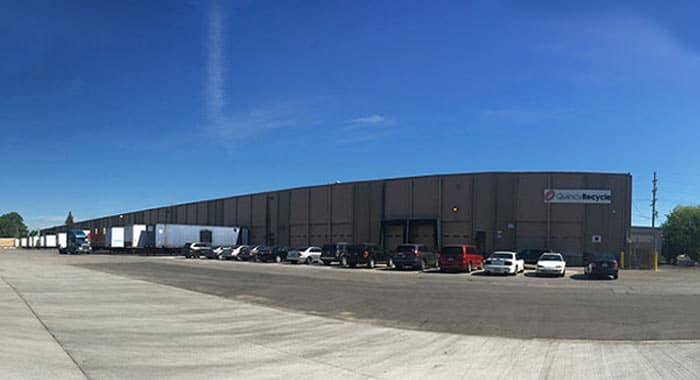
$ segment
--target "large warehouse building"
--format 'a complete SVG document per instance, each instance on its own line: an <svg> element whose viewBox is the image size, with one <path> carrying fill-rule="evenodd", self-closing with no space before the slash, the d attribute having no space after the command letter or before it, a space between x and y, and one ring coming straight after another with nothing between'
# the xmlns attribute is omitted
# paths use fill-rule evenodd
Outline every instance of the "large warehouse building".
<svg viewBox="0 0 700 380"><path fill-rule="evenodd" d="M567 172L488 172L414 177L332 184L273 191L150 209L79 222L77 227L91 230L93 238L98 239L106 227L158 223L237 226L248 228L250 243L291 246L319 245L331 242L377 242L390 249L403 242L418 242L433 247L445 244L466 242L476 244L486 253L497 249L517 250L531 248L543 248L565 253L571 257L581 256L585 252L619 252L626 249L631 221L631 193L632 183L631 174ZM42 233L53 233L66 229L62 226L46 229Z"/></svg>

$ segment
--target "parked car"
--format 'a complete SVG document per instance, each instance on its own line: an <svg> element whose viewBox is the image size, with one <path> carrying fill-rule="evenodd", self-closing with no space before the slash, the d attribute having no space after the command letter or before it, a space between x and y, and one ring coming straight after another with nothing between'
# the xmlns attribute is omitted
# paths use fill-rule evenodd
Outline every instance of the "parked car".
<svg viewBox="0 0 700 380"><path fill-rule="evenodd" d="M469 273L476 268L482 267L483 263L483 257L479 254L476 246L463 244L464 245L447 245L442 248L439 254L439 264L440 270L445 272L450 271L456 271Z"/></svg>
<svg viewBox="0 0 700 380"><path fill-rule="evenodd" d="M396 269L403 269L408 267L423 270L430 267L437 267L438 263L437 254L421 244L402 244L397 247L395 252L392 256L393 263Z"/></svg>
<svg viewBox="0 0 700 380"><path fill-rule="evenodd" d="M524 271L524 260L519 257L517 253L508 251L495 251L485 260L484 267L486 274L506 274L517 275L517 273Z"/></svg>
<svg viewBox="0 0 700 380"><path fill-rule="evenodd" d="M588 279L597 277L601 277L617 279L618 277L619 266L615 255L607 253L596 253L587 256L584 265L584 273Z"/></svg>
<svg viewBox="0 0 700 380"><path fill-rule="evenodd" d="M682 254L675 257L675 265L684 266L695 266L695 262L689 255L685 254Z"/></svg>
<svg viewBox="0 0 700 380"><path fill-rule="evenodd" d="M375 244L369 243L364 243L360 244L347 246L346 252L341 259L341 265L353 268L359 265L365 265L369 268L374 268L377 263L383 263L387 265L391 264L391 256L386 253L384 249Z"/></svg>
<svg viewBox="0 0 700 380"><path fill-rule="evenodd" d="M543 249L525 249L518 252L518 255L524 260L525 264L536 264L543 253L550 252L549 250Z"/></svg>
<svg viewBox="0 0 700 380"><path fill-rule="evenodd" d="M232 248L230 252L228 252L224 255L222 255L223 259L227 260L232 259L236 260L240 260L239 256L241 252L250 248L248 245L240 245Z"/></svg>
<svg viewBox="0 0 700 380"><path fill-rule="evenodd" d="M224 260L225 259L224 254L230 255L233 249L233 247L229 246L220 246L213 249L214 253L216 254L216 258L220 260Z"/></svg>
<svg viewBox="0 0 700 380"><path fill-rule="evenodd" d="M242 248L239 252L237 256L237 259L241 261L253 261L257 252L260 247L261 246L251 246L253 247L248 247Z"/></svg>
<svg viewBox="0 0 700 380"><path fill-rule="evenodd" d="M343 255L344 255L349 244L345 242L339 242L334 244L327 244L323 245L322 249L321 260L324 265L329 265L334 262L340 262Z"/></svg>
<svg viewBox="0 0 700 380"><path fill-rule="evenodd" d="M185 255L186 258L198 258L201 256L205 256L208 258L215 258L215 254L213 252L213 248L209 243L205 243L197 242L198 243L193 243L188 246L188 250Z"/></svg>
<svg viewBox="0 0 700 380"><path fill-rule="evenodd" d="M542 254L537 262L536 267L536 276L547 275L553 275L563 277L566 275L566 262L564 258L561 253L555 253L550 252Z"/></svg>
<svg viewBox="0 0 700 380"><path fill-rule="evenodd" d="M279 263L286 260L288 255L288 247L283 247L274 246L270 247L265 247L259 248L255 256L255 260L259 262L275 262Z"/></svg>
<svg viewBox="0 0 700 380"><path fill-rule="evenodd" d="M319 247L313 246L290 250L287 256L287 261L296 264L304 263L309 264L321 262L322 249Z"/></svg>

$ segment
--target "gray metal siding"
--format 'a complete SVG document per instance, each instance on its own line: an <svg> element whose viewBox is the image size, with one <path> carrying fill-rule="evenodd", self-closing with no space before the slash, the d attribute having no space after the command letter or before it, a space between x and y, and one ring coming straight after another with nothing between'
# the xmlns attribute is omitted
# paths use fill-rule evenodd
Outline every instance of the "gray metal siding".
<svg viewBox="0 0 700 380"><path fill-rule="evenodd" d="M439 220L438 237L441 243L474 243L477 231L486 231L485 252L498 249L548 248L570 254L603 251L616 253L625 249L631 218L631 176L624 174L586 173L484 173L444 175L335 184L232 197L128 213L80 222L81 226L92 229L129 224L177 223L239 226L249 228L251 243L270 243L295 247L310 244L319 245L332 241L379 242L381 238L382 220L428 219ZM544 188L570 188L611 189L613 202L609 205L557 204L544 204L543 193ZM432 233L426 224L409 233L417 239L429 239ZM388 227L385 236L390 235L391 244L401 240L401 227ZM592 235L602 235L602 243L592 243ZM61 231L64 226L43 230L47 233Z"/></svg>

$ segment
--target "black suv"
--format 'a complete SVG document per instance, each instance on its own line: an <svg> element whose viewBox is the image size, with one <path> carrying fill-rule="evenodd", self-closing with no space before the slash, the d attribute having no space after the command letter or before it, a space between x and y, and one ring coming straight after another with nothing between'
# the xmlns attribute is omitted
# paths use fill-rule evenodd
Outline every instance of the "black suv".
<svg viewBox="0 0 700 380"><path fill-rule="evenodd" d="M408 267L421 270L424 270L429 267L438 267L438 257L436 253L430 250L425 246L421 244L401 244L396 249L396 251L393 255L393 263L396 269L403 269Z"/></svg>
<svg viewBox="0 0 700 380"><path fill-rule="evenodd" d="M345 242L339 242L334 244L329 244L323 245L322 250L321 258L320 258L324 265L329 265L333 262L340 262L342 257L346 252L347 248L349 244Z"/></svg>
<svg viewBox="0 0 700 380"><path fill-rule="evenodd" d="M288 249L287 247L264 247L260 248L258 252L255 256L256 261L263 262L275 262L279 263L285 261L287 257Z"/></svg>
<svg viewBox="0 0 700 380"><path fill-rule="evenodd" d="M374 268L377 263L381 263L388 264L391 260L390 256L386 254L384 249L375 244L369 243L364 243L360 244L347 246L346 252L341 258L341 265L353 268L359 265L365 265L369 268Z"/></svg>
<svg viewBox="0 0 700 380"><path fill-rule="evenodd" d="M539 259L542 254L551 251L544 249L525 249L518 252L518 255L524 260L525 264L537 264Z"/></svg>

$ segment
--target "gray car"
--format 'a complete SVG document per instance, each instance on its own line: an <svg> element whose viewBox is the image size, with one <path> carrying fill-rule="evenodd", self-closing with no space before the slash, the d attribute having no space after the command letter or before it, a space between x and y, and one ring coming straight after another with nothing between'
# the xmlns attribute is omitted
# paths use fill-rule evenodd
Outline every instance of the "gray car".
<svg viewBox="0 0 700 380"><path fill-rule="evenodd" d="M428 249L425 245L419 244L402 244L397 247L392 259L396 269L410 268L415 269L424 270L430 267L436 268L438 265L438 257L436 253Z"/></svg>

